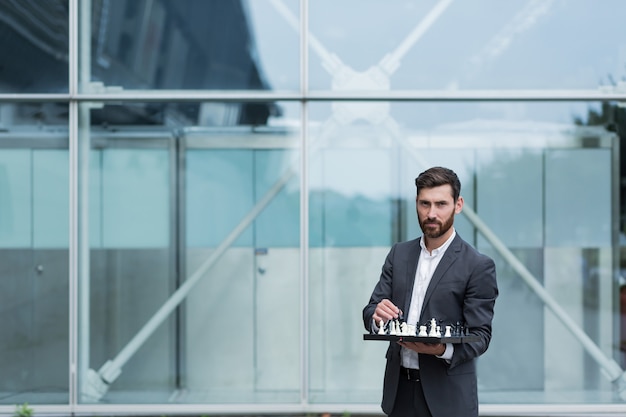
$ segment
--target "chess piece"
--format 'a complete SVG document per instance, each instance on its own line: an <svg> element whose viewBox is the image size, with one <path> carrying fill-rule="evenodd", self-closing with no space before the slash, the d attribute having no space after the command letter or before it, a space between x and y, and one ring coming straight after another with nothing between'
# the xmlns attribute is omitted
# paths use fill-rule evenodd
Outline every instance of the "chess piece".
<svg viewBox="0 0 626 417"><path fill-rule="evenodd" d="M400 334L403 335L408 335L408 330L406 322L404 322L400 324Z"/></svg>
<svg viewBox="0 0 626 417"><path fill-rule="evenodd" d="M379 327L378 334L380 335L384 335L385 333L384 325L384 321L381 319L379 322Z"/></svg>
<svg viewBox="0 0 626 417"><path fill-rule="evenodd" d="M446 325L445 328L445 332L444 337L451 337L451 330L452 326L448 325Z"/></svg>
<svg viewBox="0 0 626 417"><path fill-rule="evenodd" d="M457 321L456 323L455 332L455 336L463 336L463 327L460 321Z"/></svg>
<svg viewBox="0 0 626 417"><path fill-rule="evenodd" d="M436 337L441 337L441 326L437 325L436 328Z"/></svg>
<svg viewBox="0 0 626 417"><path fill-rule="evenodd" d="M437 327L435 318L432 318L430 322L430 330L428 336L433 337L437 337L436 334L437 329L435 328Z"/></svg>
<svg viewBox="0 0 626 417"><path fill-rule="evenodd" d="M422 337L426 337L428 336L427 331L427 326L425 325L420 325L419 327L419 331L418 336Z"/></svg>
<svg viewBox="0 0 626 417"><path fill-rule="evenodd" d="M416 336L416 326L414 325L408 325L407 332L408 335L411 336Z"/></svg>
<svg viewBox="0 0 626 417"><path fill-rule="evenodd" d="M390 320L389 325L390 325L390 329L389 334L391 335L395 335L397 334L395 322L396 321Z"/></svg>

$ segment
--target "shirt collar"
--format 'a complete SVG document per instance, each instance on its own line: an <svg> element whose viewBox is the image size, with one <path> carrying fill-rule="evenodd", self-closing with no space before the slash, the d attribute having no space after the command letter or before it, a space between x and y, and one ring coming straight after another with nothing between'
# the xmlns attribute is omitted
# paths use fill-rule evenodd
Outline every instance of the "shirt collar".
<svg viewBox="0 0 626 417"><path fill-rule="evenodd" d="M431 256L436 256L444 252L449 246L453 240L456 236L456 231L453 227L453 232L449 238L439 247L433 250ZM423 236L420 240L420 245L422 249L428 253L430 253L426 247L425 244L425 240Z"/></svg>

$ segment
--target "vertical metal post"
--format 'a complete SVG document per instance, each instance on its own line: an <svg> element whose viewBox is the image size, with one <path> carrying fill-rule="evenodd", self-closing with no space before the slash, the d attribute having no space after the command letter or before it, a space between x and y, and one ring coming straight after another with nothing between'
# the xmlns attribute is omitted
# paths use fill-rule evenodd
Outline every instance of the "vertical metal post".
<svg viewBox="0 0 626 417"><path fill-rule="evenodd" d="M611 198L612 227L611 232L612 260L612 275L611 292L613 296L610 310L613 326L611 330L614 336L613 341L618 347L618 351L621 353L620 345L622 338L626 335L622 335L621 316L621 286L626 285L623 281L624 277L621 276L621 268L620 261L621 253L619 239L620 241L620 186L621 182L620 173L620 138L616 133L611 139Z"/></svg>
<svg viewBox="0 0 626 417"><path fill-rule="evenodd" d="M68 161L69 181L69 211L68 274L69 320L68 324L69 366L69 400L70 408L74 407L77 402L77 304L78 248L78 221L77 206L78 184L78 164L77 141L78 112L77 103L74 99L78 89L77 64L77 48L78 0L69 0L68 33L69 42L68 61L69 78L68 85L71 98L69 103L68 116L68 149L69 157Z"/></svg>
<svg viewBox="0 0 626 417"><path fill-rule="evenodd" d="M309 392L309 301L309 215L308 206L309 202L308 193L308 159L310 155L308 147L308 103L305 99L308 89L308 0L301 0L300 7L300 39L301 91L301 134L300 195L300 231L300 274L302 281L302 287L300 291L301 309L301 354L300 358L301 382L301 401L304 406L309 403Z"/></svg>
<svg viewBox="0 0 626 417"><path fill-rule="evenodd" d="M77 144L78 159L77 163L78 173L77 219L78 235L78 274L77 278L78 292L78 376L80 399L85 400L82 387L84 387L90 360L90 260L89 223L89 177L90 147L90 103L82 102L77 104L78 109ZM78 27L79 40L78 81L77 85L79 89L78 94L87 92L91 79L91 0L80 2Z"/></svg>

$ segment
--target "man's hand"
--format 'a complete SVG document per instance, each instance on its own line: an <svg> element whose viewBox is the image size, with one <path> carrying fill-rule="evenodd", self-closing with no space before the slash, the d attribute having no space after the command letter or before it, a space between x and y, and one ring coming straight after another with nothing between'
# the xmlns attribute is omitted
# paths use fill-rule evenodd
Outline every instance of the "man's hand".
<svg viewBox="0 0 626 417"><path fill-rule="evenodd" d="M446 345L439 343L433 343L411 342L397 342L402 346L409 349L422 354L428 354L432 355L439 356L443 355L446 349Z"/></svg>
<svg viewBox="0 0 626 417"><path fill-rule="evenodd" d="M389 320L398 318L401 312L399 308L392 303L389 299L384 299L378 303L374 313L373 318L377 324L380 322L381 318L385 324Z"/></svg>

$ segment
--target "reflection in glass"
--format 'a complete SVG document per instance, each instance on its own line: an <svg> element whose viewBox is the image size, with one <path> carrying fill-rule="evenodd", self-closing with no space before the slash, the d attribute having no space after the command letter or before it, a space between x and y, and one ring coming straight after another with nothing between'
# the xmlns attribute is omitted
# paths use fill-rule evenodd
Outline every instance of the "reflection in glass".
<svg viewBox="0 0 626 417"><path fill-rule="evenodd" d="M625 74L622 35L620 31L620 17L624 15L626 5L618 0L603 2L601 8L588 1L561 2L516 0L504 2L489 0L466 2L410 0L392 6L385 2L341 1L322 0L309 3L310 87L316 90L331 90L374 91L423 89L429 90L488 89L595 89L601 86L614 86Z"/></svg>
<svg viewBox="0 0 626 417"><path fill-rule="evenodd" d="M378 277L388 248L395 241L413 239L421 234L415 216L415 177L428 166L441 165L454 169L460 175L466 215L457 216L455 224L458 233L496 261L501 295L496 305L492 346L478 362L480 396L483 403L538 403L581 402L581 392L589 402L619 402L610 382L620 365L614 358L618 357L617 313L611 301L619 292L613 278L615 261L614 190L618 136L611 129L583 125L603 118L593 110L584 113L577 104L536 104L554 115L570 112L570 124L509 120L486 117L491 110L464 104L430 105L399 103L380 122L368 124L362 115L369 111L366 103L341 102L328 106L323 103L311 105L310 138L310 294L310 399L316 403L335 402L376 403L380 397L386 345L360 341L363 329L360 314ZM450 115L451 122L428 125L397 123L396 116L429 112ZM605 116L619 110L603 106ZM342 124L344 114L355 116L348 122ZM565 316L552 314L555 308L563 311Z"/></svg>
<svg viewBox="0 0 626 417"><path fill-rule="evenodd" d="M0 132L0 278L0 309L2 313L0 347L0 368L4 377L0 379L0 404L32 403L63 404L68 402L69 396L68 326L69 320L68 274L69 268L68 256L69 182L67 129L62 125L46 125L35 128L24 123L22 117L31 106L7 103L1 106L4 111L3 128ZM51 104L47 108L57 107Z"/></svg>
<svg viewBox="0 0 626 417"><path fill-rule="evenodd" d="M252 2L245 0L228 1L184 0L168 1L126 0L94 1L92 3L91 80L109 86L131 89L178 89L247 90L296 89L299 84L298 58L298 37L270 6L271 2L266 0ZM291 7L298 4L292 0L287 2ZM258 44L263 49L260 54Z"/></svg>
<svg viewBox="0 0 626 417"><path fill-rule="evenodd" d="M299 398L300 368L292 366L301 359L298 341L277 347L276 341L286 329L300 335L300 240L299 131L281 126L281 120L273 120L273 126L257 127L236 126L238 119L231 119L231 126L163 126L121 125L92 126L91 133L89 205L90 253L90 343L80 349L89 356L90 370L86 371L82 386L83 402L140 403L166 402L199 403L236 403L297 402ZM219 114L221 108L241 109L241 103L189 103L207 114ZM120 119L133 117L118 106L92 110L92 122L114 114ZM98 377L109 382L102 390L97 388ZM168 105L150 104L151 109L167 109Z"/></svg>
<svg viewBox="0 0 626 417"><path fill-rule="evenodd" d="M68 91L69 9L68 0L52 0L46 1L22 0L0 2L0 53L4 57L0 71L0 93L64 93Z"/></svg>
<svg viewBox="0 0 626 417"><path fill-rule="evenodd" d="M161 305L175 286L174 259L171 248L170 225L171 221L169 147L168 141L153 141L150 148L133 143L121 147L103 133L99 138L98 149L92 149L90 157L89 187L90 229L94 232L90 239L90 334L89 359L96 370L108 360L113 359L122 350ZM175 329L175 319L169 316L139 351L125 364L121 364L123 371L110 387L108 398L123 402L128 390L151 390L154 396L164 395L174 389L174 375L172 371L176 365L175 345L172 339ZM144 143L151 139L149 134L144 134ZM87 388L84 393L91 394Z"/></svg>
<svg viewBox="0 0 626 417"><path fill-rule="evenodd" d="M235 402L296 402L299 397L299 363L300 348L297 337L300 333L299 272L299 191L295 172L284 183L285 161L293 160L293 151L282 149L258 149L255 145L234 149L223 149L227 136L196 133L188 142L186 179L188 194L186 202L187 221L186 266L188 277L202 270L209 270L187 301L187 360L195 365L186 370L190 393L186 401ZM289 343L282 343L286 331L294 336ZM240 227L246 227L236 238L233 234Z"/></svg>

